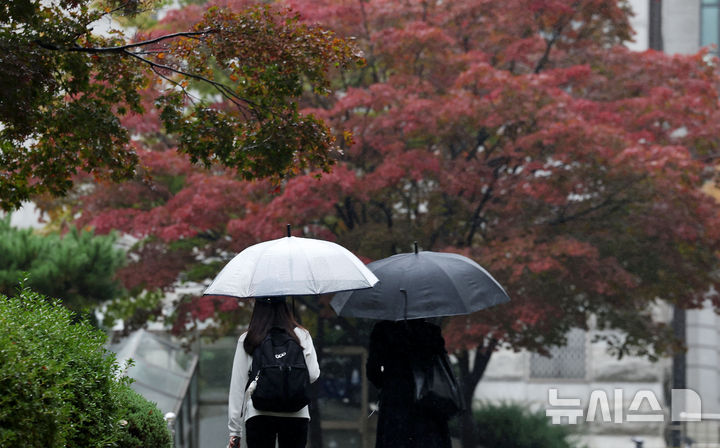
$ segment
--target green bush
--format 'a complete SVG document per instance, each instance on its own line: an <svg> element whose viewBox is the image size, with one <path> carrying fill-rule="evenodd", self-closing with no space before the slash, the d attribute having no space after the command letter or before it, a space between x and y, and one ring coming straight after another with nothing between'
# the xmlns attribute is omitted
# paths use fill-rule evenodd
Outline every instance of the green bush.
<svg viewBox="0 0 720 448"><path fill-rule="evenodd" d="M120 448L142 448L146 447L161 448L170 448L172 444L172 437L161 412L154 403L148 401L127 386L121 389L120 397L123 407L120 414L122 418L120 426L120 436L116 446Z"/></svg>
<svg viewBox="0 0 720 448"><path fill-rule="evenodd" d="M473 412L476 425L476 439L480 446L498 448L575 448L577 445L568 439L570 432L566 426L554 425L544 412L532 412L521 405L510 403L494 404L486 403Z"/></svg>
<svg viewBox="0 0 720 448"><path fill-rule="evenodd" d="M57 301L52 301L24 287L16 298L0 295L0 447L71 447L76 448L112 447L130 431L119 423L124 419L140 428L137 433L149 440L165 440L168 428L155 432L156 424L149 425L145 423L152 415L142 418L132 415L140 406L140 398L128 392L129 379L120 377L120 369L113 354L104 348L106 337L104 333L76 316ZM144 412L157 415L161 420L160 412L151 403L145 403ZM144 444L154 447L162 444Z"/></svg>

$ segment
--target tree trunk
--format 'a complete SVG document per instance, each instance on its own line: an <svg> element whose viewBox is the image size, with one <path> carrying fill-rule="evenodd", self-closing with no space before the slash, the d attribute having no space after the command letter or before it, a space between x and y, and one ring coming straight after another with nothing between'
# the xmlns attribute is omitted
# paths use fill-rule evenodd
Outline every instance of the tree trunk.
<svg viewBox="0 0 720 448"><path fill-rule="evenodd" d="M458 362L463 398L465 400L466 410L461 415L461 444L462 448L476 448L477 442L475 435L475 426L472 409L472 404L476 387L483 376L490 359L497 345L497 341L491 338L486 345L479 345L474 351L474 358L471 370L470 361L470 351L466 350L456 354Z"/></svg>

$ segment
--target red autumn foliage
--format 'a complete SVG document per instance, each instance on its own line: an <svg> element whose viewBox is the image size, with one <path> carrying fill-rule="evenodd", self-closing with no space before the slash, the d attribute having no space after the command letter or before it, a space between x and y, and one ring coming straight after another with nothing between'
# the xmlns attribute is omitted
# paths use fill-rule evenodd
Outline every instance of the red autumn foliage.
<svg viewBox="0 0 720 448"><path fill-rule="evenodd" d="M620 44L632 37L623 3L614 0L572 1L468 0L445 2L371 0L367 2L288 0L307 22L330 26L341 36L356 38L369 63L351 73L337 74L332 96L303 95L302 106L327 121L332 129L352 129L353 137L331 173L303 172L277 189L262 181L244 182L227 170L205 171L183 165L145 163L154 178L149 186L100 187L82 201L84 209L94 217L80 219L104 229L114 226L165 242L196 237L195 251L209 257L283 235L283 225L290 221L299 234L337 241L368 260L410 250L413 239L425 250L452 251L471 257L487 268L508 289L511 303L451 321L444 332L449 346L459 354L466 375L476 382L465 350L503 345L540 351L562 341L568 328L587 327L589 315L596 316L598 328L624 331L625 339L608 341L617 354L658 355L678 348L666 324L652 320L650 308L660 300L686 308L700 306L711 286L720 291L717 274L720 239L717 203L699 189L716 174L712 166L719 144L718 74L707 53L673 57L654 51L632 52ZM168 189L166 180L184 175L178 191ZM195 315L207 316L207 303ZM154 149L151 158L168 156Z"/></svg>

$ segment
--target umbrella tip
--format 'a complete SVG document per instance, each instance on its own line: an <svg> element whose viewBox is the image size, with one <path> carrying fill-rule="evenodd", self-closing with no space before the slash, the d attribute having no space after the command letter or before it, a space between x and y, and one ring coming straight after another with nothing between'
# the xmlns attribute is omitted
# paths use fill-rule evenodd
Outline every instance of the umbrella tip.
<svg viewBox="0 0 720 448"><path fill-rule="evenodd" d="M287 237L291 237L291 225L289 224L286 225L287 233Z"/></svg>
<svg viewBox="0 0 720 448"><path fill-rule="evenodd" d="M414 253L417 254L418 254L418 246L417 241L414 241Z"/></svg>

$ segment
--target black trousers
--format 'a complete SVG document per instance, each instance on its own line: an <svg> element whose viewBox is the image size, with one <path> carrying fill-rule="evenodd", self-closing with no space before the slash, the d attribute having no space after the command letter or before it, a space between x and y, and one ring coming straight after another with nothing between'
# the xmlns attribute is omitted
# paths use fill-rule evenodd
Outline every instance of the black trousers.
<svg viewBox="0 0 720 448"><path fill-rule="evenodd" d="M248 448L275 448L277 439L279 448L305 448L307 442L309 421L307 418L280 417L259 415L252 417L245 422L246 432L246 440Z"/></svg>

